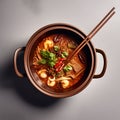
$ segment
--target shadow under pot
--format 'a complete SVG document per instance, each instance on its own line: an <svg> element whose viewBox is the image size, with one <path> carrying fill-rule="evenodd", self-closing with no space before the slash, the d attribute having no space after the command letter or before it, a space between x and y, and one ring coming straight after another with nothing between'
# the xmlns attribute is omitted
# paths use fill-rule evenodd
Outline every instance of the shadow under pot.
<svg viewBox="0 0 120 120"><path fill-rule="evenodd" d="M78 93L79 93L91 82L92 78L101 78L104 74L106 70L107 62L105 53L101 50L99 49L95 49L91 41L87 43L85 47L76 55L75 55L67 65L61 69L60 64L66 60L67 58L81 42L85 39L86 35L80 30L73 26L67 24L59 23L54 23L56 24L51 24L44 27L35 32L31 37L25 47L19 48L15 51L14 58L14 66L16 74L20 77L26 77L18 70L17 59L18 56L21 51L24 51L24 66L26 74L33 86L39 90L41 92L49 96L53 97L62 98L72 96ZM103 59L103 68L100 74L95 75L96 65L96 53L98 53L102 55Z"/></svg>

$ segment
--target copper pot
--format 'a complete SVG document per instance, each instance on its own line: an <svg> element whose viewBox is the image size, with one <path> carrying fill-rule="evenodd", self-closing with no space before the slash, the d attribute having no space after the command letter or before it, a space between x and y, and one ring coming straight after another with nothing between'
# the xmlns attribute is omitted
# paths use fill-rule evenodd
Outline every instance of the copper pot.
<svg viewBox="0 0 120 120"><path fill-rule="evenodd" d="M88 63L86 74L85 72L84 78L83 80L79 82L70 89L67 91L59 93L54 91L52 91L44 87L41 83L42 82L37 82L40 81L34 71L32 71L30 67L32 63L32 60L33 52L36 47L36 46L40 41L42 37L52 33L55 32L66 32L70 34L68 35L74 35L78 37L79 37L80 40L78 42L80 43L86 36L82 31L73 26L67 24L59 23L54 23L56 24L51 24L44 27L35 32L31 37L28 42L26 46L26 47L19 48L15 51L14 58L14 66L16 74L20 77L26 77L21 73L19 72L17 63L17 59L19 52L24 51L24 65L27 77L28 77L30 81L33 85L36 88L41 92L47 95L54 97L60 98L72 96L80 92L85 88L86 88L89 83L91 82L92 78L101 78L104 74L106 70L107 62L106 56L104 52L102 50L94 48L93 43L92 45L91 40L83 49L83 50L87 56L88 61L89 59L89 65ZM103 64L103 68L100 74L95 75L96 65L96 53L98 53L102 55L104 63Z"/></svg>

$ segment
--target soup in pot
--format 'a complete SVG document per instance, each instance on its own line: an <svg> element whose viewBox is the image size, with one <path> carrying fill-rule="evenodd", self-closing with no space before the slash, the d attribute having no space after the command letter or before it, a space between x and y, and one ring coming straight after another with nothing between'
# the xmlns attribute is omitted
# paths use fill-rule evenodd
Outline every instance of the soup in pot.
<svg viewBox="0 0 120 120"><path fill-rule="evenodd" d="M38 43L34 52L32 63L32 70L33 68L39 78L40 81L42 81L42 85L43 84L54 90L59 91L65 90L71 87L81 80L85 72L87 66L87 62L85 54L82 50L78 53L80 54L75 55L71 60L66 66L62 67L61 66L63 63L74 50L78 45L77 41L76 43L74 39L68 35L64 34L59 34L55 33L45 37Z"/></svg>

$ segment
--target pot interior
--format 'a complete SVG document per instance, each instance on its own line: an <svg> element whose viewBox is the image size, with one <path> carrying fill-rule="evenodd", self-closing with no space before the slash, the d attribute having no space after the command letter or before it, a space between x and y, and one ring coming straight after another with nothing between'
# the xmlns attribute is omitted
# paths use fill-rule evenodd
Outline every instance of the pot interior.
<svg viewBox="0 0 120 120"><path fill-rule="evenodd" d="M45 29L39 30L32 36L27 45L26 49L25 53L26 52L25 58L27 58L27 61L25 60L27 64L27 66L25 63L25 67L27 70L27 74L30 80L37 89L48 95L55 97L63 97L70 96L79 92L86 87L86 85L90 82L90 78L91 70L93 66L94 61L91 49L90 43L89 43L81 50L79 54L81 58L80 61L84 63L82 64L86 64L86 67L84 73L80 79L72 86L68 88L59 90L56 90L50 87L43 83L43 82L36 72L36 70L32 68L33 64L33 59L36 49L39 43L40 44L41 44L43 40L47 37L51 36L52 35L66 35L70 40L73 39L78 46L83 40L83 39L85 36L81 31L77 31L72 29L68 27L64 28L63 26L61 27L52 27Z"/></svg>

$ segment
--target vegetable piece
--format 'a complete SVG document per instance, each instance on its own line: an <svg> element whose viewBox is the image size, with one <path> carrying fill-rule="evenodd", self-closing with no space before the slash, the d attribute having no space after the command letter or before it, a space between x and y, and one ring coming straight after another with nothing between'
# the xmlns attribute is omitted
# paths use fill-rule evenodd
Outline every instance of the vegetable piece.
<svg viewBox="0 0 120 120"><path fill-rule="evenodd" d="M64 64L63 63L56 68L56 72L60 72L63 68Z"/></svg>
<svg viewBox="0 0 120 120"><path fill-rule="evenodd" d="M64 58L60 58L57 63L56 63L54 67L56 71L56 72L60 72L62 70L64 63L63 65Z"/></svg>
<svg viewBox="0 0 120 120"><path fill-rule="evenodd" d="M41 49L40 54L42 57L47 59L48 57L49 59L49 51L45 50L42 50Z"/></svg>
<svg viewBox="0 0 120 120"><path fill-rule="evenodd" d="M38 64L46 64L47 63L46 59L42 59L38 61Z"/></svg>
<svg viewBox="0 0 120 120"><path fill-rule="evenodd" d="M56 55L54 53L50 52L49 53L49 58L48 59L52 61L56 61Z"/></svg>
<svg viewBox="0 0 120 120"><path fill-rule="evenodd" d="M66 51L62 53L66 58L68 55L68 51L67 53Z"/></svg>
<svg viewBox="0 0 120 120"><path fill-rule="evenodd" d="M72 66L68 65L67 65L62 69L66 72L67 72L72 70Z"/></svg>
<svg viewBox="0 0 120 120"><path fill-rule="evenodd" d="M56 54L53 53L46 50L41 50L40 53L41 57L42 55L42 60L38 62L42 64L46 64L51 67L52 67L56 64L57 58L56 59Z"/></svg>
<svg viewBox="0 0 120 120"><path fill-rule="evenodd" d="M57 53L60 49L60 47L58 46L54 46L54 49Z"/></svg>
<svg viewBox="0 0 120 120"><path fill-rule="evenodd" d="M47 63L50 67L54 67L55 63L55 61L48 61Z"/></svg>
<svg viewBox="0 0 120 120"><path fill-rule="evenodd" d="M64 53L63 51L61 55L62 57L63 58L64 58L68 56L68 52L64 51Z"/></svg>
<svg viewBox="0 0 120 120"><path fill-rule="evenodd" d="M53 61L56 61L56 55L54 53L47 51L41 50L40 53L43 58Z"/></svg>
<svg viewBox="0 0 120 120"><path fill-rule="evenodd" d="M54 67L56 68L60 66L62 64L64 60L63 58L60 58L57 63L56 63Z"/></svg>

